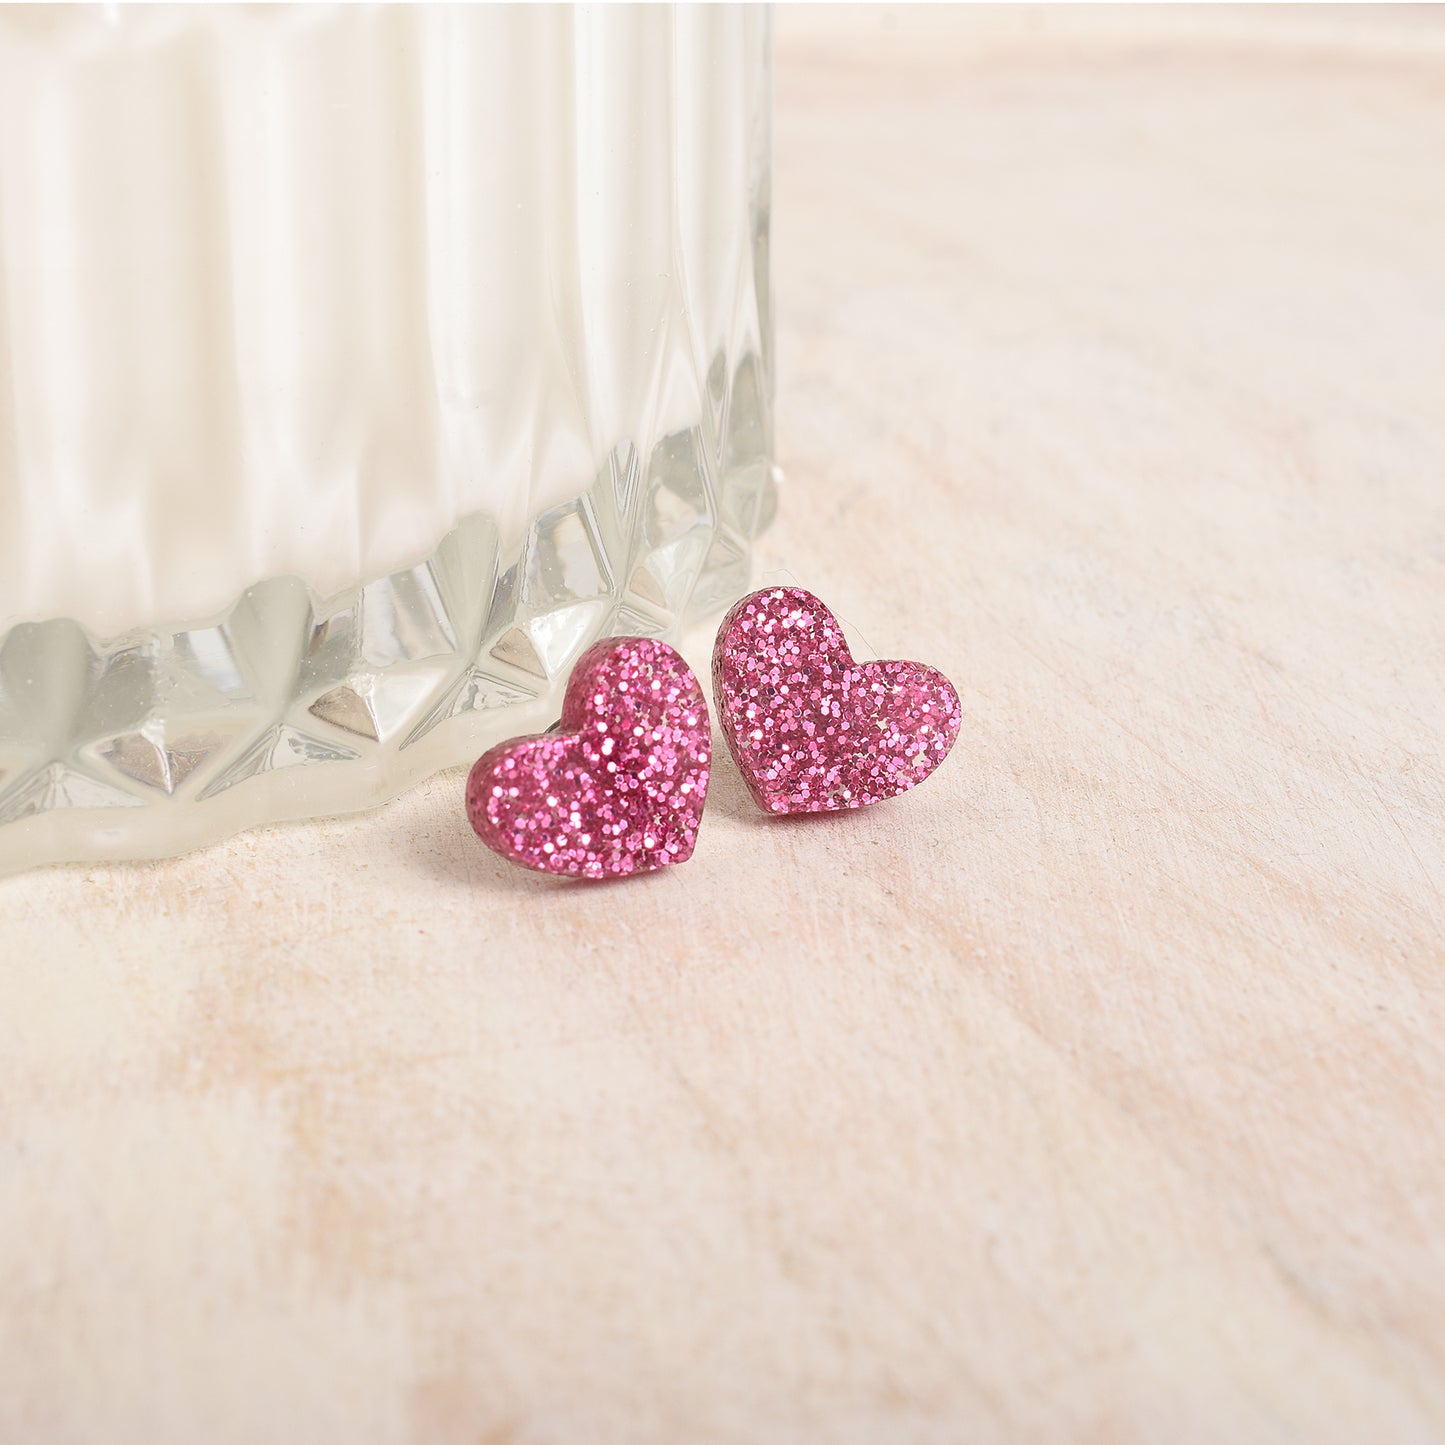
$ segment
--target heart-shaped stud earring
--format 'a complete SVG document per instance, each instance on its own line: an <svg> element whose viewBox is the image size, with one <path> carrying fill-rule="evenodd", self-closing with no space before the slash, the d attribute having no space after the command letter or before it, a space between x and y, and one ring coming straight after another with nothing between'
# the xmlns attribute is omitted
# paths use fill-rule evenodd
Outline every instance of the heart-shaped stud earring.
<svg viewBox="0 0 1445 1445"><path fill-rule="evenodd" d="M597 879L647 872L685 861L693 852L710 776L711 733L706 704L697 677L673 648L652 638L610 638L593 645L575 665L564 698L559 732L506 741L485 753L472 768L465 793L468 816L477 834L496 852L530 869L561 876Z"/></svg>
<svg viewBox="0 0 1445 1445"><path fill-rule="evenodd" d="M778 815L857 808L907 791L929 776L952 748L960 727L960 702L954 686L938 670L910 661L855 662L835 616L815 596L799 588L774 588L753 593L734 606L722 623L713 654L713 691L723 734L750 792L764 810Z"/></svg>

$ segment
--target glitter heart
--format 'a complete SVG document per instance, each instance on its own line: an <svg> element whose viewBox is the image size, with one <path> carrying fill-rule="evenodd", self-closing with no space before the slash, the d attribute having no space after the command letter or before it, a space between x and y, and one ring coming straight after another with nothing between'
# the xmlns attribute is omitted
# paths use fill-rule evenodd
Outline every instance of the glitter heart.
<svg viewBox="0 0 1445 1445"><path fill-rule="evenodd" d="M818 599L800 588L778 588L753 593L734 606L721 625L713 657L713 691L724 737L755 800L769 813L805 813L859 807L906 792L931 774L953 746L960 726L960 703L954 686L938 670L910 661L855 662L835 616Z"/></svg>
<svg viewBox="0 0 1445 1445"><path fill-rule="evenodd" d="M696 676L675 650L663 642L644 638L611 638L591 646L574 667L564 698L560 732L513 740L490 749L473 765L466 788L467 813L475 831L492 849L528 868L561 876L603 878L651 871L686 860L693 853L710 775L711 734L705 701Z"/></svg>

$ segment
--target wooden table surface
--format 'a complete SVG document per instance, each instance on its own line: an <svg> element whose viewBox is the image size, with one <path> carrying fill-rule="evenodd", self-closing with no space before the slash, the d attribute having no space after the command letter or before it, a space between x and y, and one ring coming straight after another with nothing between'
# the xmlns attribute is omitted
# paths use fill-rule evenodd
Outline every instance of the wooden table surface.
<svg viewBox="0 0 1445 1445"><path fill-rule="evenodd" d="M757 576L807 585L832 603L863 650L931 660L958 681L966 718L956 754L920 792L858 815L781 824L762 817L722 759L696 857L676 872L611 888L558 887L509 870L472 840L452 772L370 816L253 833L176 863L43 870L0 884L0 1432L4 1445L541 1442L1407 1442L1445 1439L1445 35L1440 14L785 12L779 18L775 257L784 502Z"/></svg>

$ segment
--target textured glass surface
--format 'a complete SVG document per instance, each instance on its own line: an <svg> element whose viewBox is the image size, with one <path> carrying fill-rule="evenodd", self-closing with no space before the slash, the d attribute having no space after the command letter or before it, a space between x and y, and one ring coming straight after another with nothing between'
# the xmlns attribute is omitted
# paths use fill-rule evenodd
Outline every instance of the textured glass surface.
<svg viewBox="0 0 1445 1445"><path fill-rule="evenodd" d="M149 620L107 638L70 617L18 621L0 634L0 873L47 861L163 856L210 842L253 824L369 807L441 767L470 760L497 739L551 723L572 661L597 637L614 632L670 637L687 617L718 611L746 587L750 543L771 510L771 346L768 290L768 43L765 23L729 61L737 124L746 130L746 246L728 286L716 342L688 324L643 331L632 360L646 382L613 434L600 466L577 478L568 498L530 513L511 504L465 513L422 561L323 596L295 574L261 578L209 617ZM512 498L547 495L525 471L503 480ZM536 454L545 452L549 418L509 418L536 434ZM668 163L680 174L691 162L676 141ZM689 76L673 55L670 85L685 85ZM689 60L701 77L709 58L699 51ZM576 55L557 56L565 81ZM585 328L576 364L587 364ZM682 296L683 276L665 281Z"/></svg>

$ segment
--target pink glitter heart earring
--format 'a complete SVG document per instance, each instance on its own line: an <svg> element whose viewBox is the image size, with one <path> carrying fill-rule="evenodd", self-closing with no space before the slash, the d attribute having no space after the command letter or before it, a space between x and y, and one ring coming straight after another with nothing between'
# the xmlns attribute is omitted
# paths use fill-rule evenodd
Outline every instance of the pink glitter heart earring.
<svg viewBox="0 0 1445 1445"><path fill-rule="evenodd" d="M753 797L764 810L777 815L857 808L908 791L929 776L953 747L960 727L960 702L952 683L938 670L910 661L855 662L835 616L815 596L799 588L776 588L753 593L734 606L720 626L713 657L713 690L723 735Z"/></svg>
<svg viewBox="0 0 1445 1445"><path fill-rule="evenodd" d="M508 741L489 750L473 766L466 786L466 807L473 829L490 848L522 866L559 876L598 879L647 872L685 861L693 852L710 776L711 733L706 704L697 677L673 648L652 638L610 638L593 645L576 663L565 693L559 731Z"/></svg>

